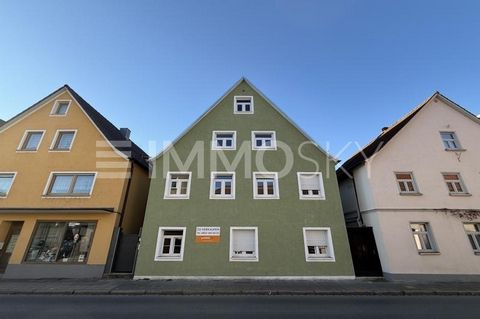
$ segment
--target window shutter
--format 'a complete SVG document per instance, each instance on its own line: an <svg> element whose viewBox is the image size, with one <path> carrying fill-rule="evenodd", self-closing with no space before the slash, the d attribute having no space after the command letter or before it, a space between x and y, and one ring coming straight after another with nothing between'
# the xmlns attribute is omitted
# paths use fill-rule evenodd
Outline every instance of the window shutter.
<svg viewBox="0 0 480 319"><path fill-rule="evenodd" d="M303 174L305 175L300 175L300 179L301 187L302 190L319 190L320 188L320 180L319 182L320 177L319 175L311 174L313 175L309 175Z"/></svg>
<svg viewBox="0 0 480 319"><path fill-rule="evenodd" d="M253 230L233 230L233 250L236 251L255 251L255 231Z"/></svg>
<svg viewBox="0 0 480 319"><path fill-rule="evenodd" d="M306 232L306 236L307 246L328 246L327 233L327 231L321 230L307 230Z"/></svg>

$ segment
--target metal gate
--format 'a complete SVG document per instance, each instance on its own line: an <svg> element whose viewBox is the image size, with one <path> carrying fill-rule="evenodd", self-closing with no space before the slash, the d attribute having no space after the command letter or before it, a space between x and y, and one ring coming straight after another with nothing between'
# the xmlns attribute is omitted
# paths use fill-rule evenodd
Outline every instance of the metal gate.
<svg viewBox="0 0 480 319"><path fill-rule="evenodd" d="M373 232L372 227L348 227L347 230L352 257L356 277L375 277L383 275Z"/></svg>
<svg viewBox="0 0 480 319"><path fill-rule="evenodd" d="M115 256L112 267L112 273L133 273L135 263L137 254L137 249L139 238L138 234L126 234L120 233L118 240Z"/></svg>

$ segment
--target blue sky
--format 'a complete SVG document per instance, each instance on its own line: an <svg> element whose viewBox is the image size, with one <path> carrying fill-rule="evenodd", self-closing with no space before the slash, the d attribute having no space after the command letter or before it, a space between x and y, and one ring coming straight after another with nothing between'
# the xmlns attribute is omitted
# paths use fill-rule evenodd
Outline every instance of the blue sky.
<svg viewBox="0 0 480 319"><path fill-rule="evenodd" d="M376 136L383 126L388 126L437 90L476 114L480 112L480 1L363 1L357 0L335 1L151 1L0 1L0 118L8 119L61 86L67 83L116 125L131 127L133 140L146 149L150 140L173 140L243 75L248 78L320 144L335 154L349 141L357 141L363 145ZM352 146L339 156L344 160L357 149Z"/></svg>

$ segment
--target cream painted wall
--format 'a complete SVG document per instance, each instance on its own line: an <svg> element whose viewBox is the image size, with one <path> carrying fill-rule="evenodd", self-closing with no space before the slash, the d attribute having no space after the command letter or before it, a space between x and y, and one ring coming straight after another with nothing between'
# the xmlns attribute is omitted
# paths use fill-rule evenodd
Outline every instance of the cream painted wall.
<svg viewBox="0 0 480 319"><path fill-rule="evenodd" d="M356 169L354 173L362 216L365 224L373 228L384 273L398 274L480 274L480 257L474 254L463 227L463 222L468 222L455 216L433 211L440 208L459 209L480 209L480 144L478 140L480 136L480 125L460 112L447 105L442 100L433 99L379 152L363 166ZM439 255L419 255L414 243L412 233L409 227L410 222L429 222L440 253ZM396 171L412 171L422 196L401 196L394 175ZM471 196L450 196L441 172L456 172L460 173ZM439 131L454 131L465 151L460 153L460 157L454 152L445 151Z"/></svg>
<svg viewBox="0 0 480 319"><path fill-rule="evenodd" d="M463 221L452 215L440 212L404 211L376 211L364 214L364 222L369 226L373 227L382 266L384 272L396 274L480 274L480 257L474 254L463 227ZM434 240L440 253L436 255L420 255L417 251L411 231L409 227L410 222L426 222L430 223Z"/></svg>
<svg viewBox="0 0 480 319"><path fill-rule="evenodd" d="M469 118L438 100L437 102L431 101L370 161L371 165L370 191L375 201L374 208L449 208L480 209L480 144L478 140L480 136L480 125ZM418 187L423 196L399 196L399 192L394 174L395 171L413 171ZM468 197L458 197L450 196L441 172L459 172L472 196ZM455 152L445 151L439 131L455 131L462 146L466 151L461 153L459 161ZM362 210L369 209L369 205L365 205Z"/></svg>

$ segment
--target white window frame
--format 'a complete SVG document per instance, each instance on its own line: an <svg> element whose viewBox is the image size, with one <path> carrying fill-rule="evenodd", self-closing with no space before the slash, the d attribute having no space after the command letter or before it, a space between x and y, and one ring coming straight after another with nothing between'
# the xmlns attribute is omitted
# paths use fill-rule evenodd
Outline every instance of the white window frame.
<svg viewBox="0 0 480 319"><path fill-rule="evenodd" d="M480 242L477 238L476 235L480 235L480 230L472 232L465 229L465 225L480 225L480 223L478 222L465 222L467 223L463 223L465 234L466 232L467 238L468 243L469 241L470 246L472 249L475 254L478 255L480 254ZM472 238L476 247L476 248L471 247L472 246L471 243L469 236L472 236Z"/></svg>
<svg viewBox="0 0 480 319"><path fill-rule="evenodd" d="M253 150L277 150L276 135L276 131L252 131L251 134L252 151ZM272 146L269 147L263 146L260 147L256 146L256 139L255 135L258 134L272 134Z"/></svg>
<svg viewBox="0 0 480 319"><path fill-rule="evenodd" d="M220 171L213 171L211 172L210 193L210 199L225 199L229 200L231 199L235 199L235 188L236 190L235 183L235 172L227 171L224 172ZM221 194L222 195L215 194L215 177L218 175L232 175L231 195L227 195Z"/></svg>
<svg viewBox="0 0 480 319"><path fill-rule="evenodd" d="M192 172L190 171L168 171L167 176L165 184L164 199L188 199L190 198L190 194L192 179ZM188 180L187 189L187 194L183 195L182 194L178 195L172 195L170 194L170 190L171 176L178 174L184 174L189 176Z"/></svg>
<svg viewBox="0 0 480 319"><path fill-rule="evenodd" d="M157 237L157 242L155 252L154 261L183 261L185 247L186 237L186 227L176 227L170 226L166 227L160 226ZM183 234L181 246L181 251L179 256L171 255L163 255L162 251L163 249L163 241L164 237L163 234L165 230L172 230L183 231Z"/></svg>
<svg viewBox="0 0 480 319"><path fill-rule="evenodd" d="M418 195L420 194L418 186L414 175L412 171L396 171L395 170L394 175L399 193L401 195ZM412 179L398 179L397 174L409 174L411 178ZM408 182L411 182L413 186L414 190L409 192L408 187ZM405 187L406 191L402 191L399 183L403 183Z"/></svg>
<svg viewBox="0 0 480 319"><path fill-rule="evenodd" d="M333 242L331 232L331 227L303 227L304 248L305 258L306 262L335 262L335 256ZM321 256L315 257L310 255L308 251L307 238L307 231L327 231L328 251L328 256Z"/></svg>
<svg viewBox="0 0 480 319"><path fill-rule="evenodd" d="M448 151L454 151L463 150L458 138L458 137L455 131L440 131L440 135L444 149ZM442 135L443 134L451 134L453 135L453 139L451 139L445 140ZM451 143L455 143L457 147L446 147L445 144L446 142L449 146L450 144Z"/></svg>
<svg viewBox="0 0 480 319"><path fill-rule="evenodd" d="M324 186L323 180L323 176L321 172L297 172L297 179L298 185L299 199L302 200L324 200L326 199ZM319 179L320 190L319 191L319 195L304 195L302 194L301 183L301 175L317 175Z"/></svg>
<svg viewBox="0 0 480 319"><path fill-rule="evenodd" d="M449 195L454 196L470 196L470 195L461 175L459 172L442 172L442 178L449 193ZM459 183L463 191L464 192L458 192L457 190L457 186L455 185L455 181L449 181L445 180L445 175L457 175L458 179L458 183ZM448 187L448 183L452 183L455 190L454 192L451 192Z"/></svg>
<svg viewBox="0 0 480 319"><path fill-rule="evenodd" d="M254 100L253 96L234 96L234 101L233 105L234 109L234 114L254 114ZM251 102L251 106L250 111L238 111L237 108L237 100L245 99L249 98Z"/></svg>
<svg viewBox="0 0 480 319"><path fill-rule="evenodd" d="M431 226L429 222L421 221L412 221L410 222L409 223L409 230L411 234L413 242L415 248L419 254L438 254L439 252L437 244L434 238L433 232ZM430 249L418 249L414 234L426 234L432 248ZM413 232L412 229L412 224L415 224L424 225L427 230L426 232ZM419 236L422 246L425 246L425 244L421 238Z"/></svg>
<svg viewBox="0 0 480 319"><path fill-rule="evenodd" d="M256 199L280 199L279 188L278 173L276 172L253 172L253 198ZM273 175L274 177L274 195L258 195L257 192L257 175Z"/></svg>
<svg viewBox="0 0 480 319"><path fill-rule="evenodd" d="M13 177L11 183L6 192L5 195L1 195L0 193L0 199L4 199L7 198L10 191L15 181L15 180L17 173L18 172L0 172L0 175L12 175L13 173Z"/></svg>
<svg viewBox="0 0 480 319"><path fill-rule="evenodd" d="M22 153L28 153L37 152L40 147L44 137L45 137L45 134L46 130L26 130L17 148L17 152ZM34 150L29 150L23 149L23 146L26 141L27 137L29 134L30 133L42 133L42 135L40 139L36 149Z"/></svg>
<svg viewBox="0 0 480 319"><path fill-rule="evenodd" d="M50 116L55 117L63 117L67 115L71 105L72 100L56 100L51 110L50 115ZM56 114L57 111L60 104L61 103L68 103L66 112L64 113L66 114Z"/></svg>
<svg viewBox="0 0 480 319"><path fill-rule="evenodd" d="M49 151L50 152L70 152L73 146L77 133L78 130L76 129L61 129L57 130L50 146ZM73 132L73 136L69 149L56 149L54 148L57 143L57 139L59 138L61 132L62 133L71 133L69 132Z"/></svg>
<svg viewBox="0 0 480 319"><path fill-rule="evenodd" d="M212 134L212 150L236 150L236 131L213 131ZM232 139L233 139L232 143L232 147L220 147L216 145L217 137L216 139L217 134L232 134Z"/></svg>
<svg viewBox="0 0 480 319"><path fill-rule="evenodd" d="M43 193L42 198L90 198L93 192L97 178L98 172L88 171L52 171L49 176L45 187ZM53 177L56 175L80 175L94 175L90 192L86 195L78 195L74 194L68 195L63 195L49 194L48 192L50 188L53 181Z"/></svg>
<svg viewBox="0 0 480 319"><path fill-rule="evenodd" d="M234 226L230 228L229 253L229 261L232 262L257 262L259 261L258 240L258 227L250 226L241 226L243 227L238 226ZM239 257L233 253L233 234L235 230L253 230L255 234L255 253L254 257L248 257L250 258L244 257Z"/></svg>

